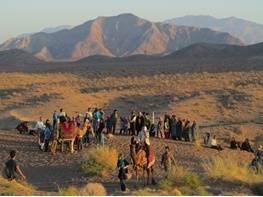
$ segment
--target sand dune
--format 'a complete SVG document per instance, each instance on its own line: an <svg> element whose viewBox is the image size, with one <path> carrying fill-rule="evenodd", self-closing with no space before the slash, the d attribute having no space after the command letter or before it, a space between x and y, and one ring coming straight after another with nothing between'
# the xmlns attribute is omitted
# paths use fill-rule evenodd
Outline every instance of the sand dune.
<svg viewBox="0 0 263 197"><path fill-rule="evenodd" d="M228 155L239 161L249 163L254 155L247 152L230 150L227 140L229 136L233 136L242 141L248 137L254 148L259 142L255 140L258 135L262 133L263 115L263 98L262 85L263 73L261 63L257 61L234 61L230 60L219 62L193 62L189 61L171 62L166 61L141 63L95 64L66 64L51 64L41 68L37 67L2 67L3 71L0 74L0 93L1 97L0 108L1 112L0 123L0 147L2 151L0 159L1 164L8 158L8 154L11 149L16 149L19 155L18 160L23 170L28 177L28 182L34 185L41 191L57 191L57 185L65 187L71 185L82 186L88 182L101 182L107 190L107 195L121 195L116 170L106 177L88 177L79 171L77 163L82 153L77 151L72 154L67 152L61 153L58 149L58 153L55 157L48 153L40 152L37 146L37 139L32 136L21 135L14 129L20 121L29 121L32 129L40 115L45 119L52 119L53 110L63 108L71 117L79 113L84 115L88 107L102 107L107 115L111 114L114 109L118 109L119 116L128 116L132 107L139 111L144 111L155 114L154 122L157 122L158 116L162 116L166 113L187 119L196 120L200 127L199 135L203 137L204 133L209 132L217 134L219 142L225 149L221 152L213 151L202 144L198 147L193 143L180 142L171 140L152 139L153 148L159 161L164 146L169 145L179 164L189 168L202 176L203 170L200 163L205 158L217 156L224 157ZM213 195L230 195L239 194L252 195L251 191L247 188L242 188L233 186L227 187L223 184L214 185L207 182ZM114 139L105 141L106 146L114 147L128 155L130 137L116 135ZM156 176L159 181L164 178L164 171L157 165L156 170ZM84 147L83 152L88 152L89 148ZM133 179L128 185L134 185Z"/></svg>

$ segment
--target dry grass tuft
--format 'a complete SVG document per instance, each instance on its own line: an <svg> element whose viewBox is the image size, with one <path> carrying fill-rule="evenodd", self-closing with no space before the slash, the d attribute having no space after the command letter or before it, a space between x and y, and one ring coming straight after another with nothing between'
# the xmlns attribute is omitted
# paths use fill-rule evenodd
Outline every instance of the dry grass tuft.
<svg viewBox="0 0 263 197"><path fill-rule="evenodd" d="M79 194L78 190L77 188L73 186L69 186L68 188L59 188L58 191L58 196L78 196Z"/></svg>
<svg viewBox="0 0 263 197"><path fill-rule="evenodd" d="M24 181L18 181L12 180L14 181L9 181L1 177L0 178L0 187L1 195L10 196L30 196L37 195L37 192L32 185L29 184Z"/></svg>
<svg viewBox="0 0 263 197"><path fill-rule="evenodd" d="M169 195L176 195L176 191L179 196L180 193L184 195L191 195L195 194L197 188L204 186L202 182L197 175L191 172L187 169L185 169L181 167L176 167L174 166L169 173L167 179L163 180L159 182L159 186L162 190L166 191Z"/></svg>
<svg viewBox="0 0 263 197"><path fill-rule="evenodd" d="M207 176L214 178L220 178L226 181L229 181L235 183L245 183L249 184L261 182L262 178L263 178L262 175L256 175L254 171L243 163L239 163L235 160L232 160L232 159L228 157L224 158L219 157L215 157L215 158L203 160L205 161L202 164L203 167Z"/></svg>
<svg viewBox="0 0 263 197"><path fill-rule="evenodd" d="M113 169L116 168L117 155L117 151L115 149L111 149L107 147L98 147L92 149L87 153L85 153L79 163L80 163L80 167L82 171L92 176L106 176L108 171Z"/></svg>
<svg viewBox="0 0 263 197"><path fill-rule="evenodd" d="M88 183L87 185L80 189L80 195L85 196L107 196L106 191L102 184L98 183Z"/></svg>

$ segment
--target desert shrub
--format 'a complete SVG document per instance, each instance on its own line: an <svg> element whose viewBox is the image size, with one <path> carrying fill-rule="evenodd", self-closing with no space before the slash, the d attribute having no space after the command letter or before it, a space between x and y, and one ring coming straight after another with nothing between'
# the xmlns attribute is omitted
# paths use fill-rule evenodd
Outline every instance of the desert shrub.
<svg viewBox="0 0 263 197"><path fill-rule="evenodd" d="M248 184L252 183L256 183L260 181L263 177L260 175L256 175L254 171L243 163L239 163L239 162L228 157L223 158L219 157L214 157L216 158L209 159L205 159L202 164L203 169L204 168L205 172L208 176L216 179L217 178L221 178L221 179L235 183L248 183Z"/></svg>
<svg viewBox="0 0 263 197"><path fill-rule="evenodd" d="M187 169L185 169L181 167L173 167L169 173L167 179L163 180L159 182L159 186L162 190L166 191L171 195L176 195L176 192L178 192L178 196L180 194L186 195L190 195L195 193L195 189L200 187L203 186L203 183L195 173L191 172ZM176 188L177 190L174 189Z"/></svg>
<svg viewBox="0 0 263 197"><path fill-rule="evenodd" d="M71 186L67 188L58 188L58 196L78 196L79 194L78 189L76 188L77 187Z"/></svg>
<svg viewBox="0 0 263 197"><path fill-rule="evenodd" d="M169 173L167 179L173 183L173 185L186 185L191 187L192 188L196 188L202 186L203 184L202 182L197 175L192 172L191 172L187 169L185 169L181 167L173 167Z"/></svg>
<svg viewBox="0 0 263 197"><path fill-rule="evenodd" d="M0 195L15 196L31 196L36 195L36 190L31 186L27 183L27 184L25 183L21 184L20 181L14 181L16 180L9 181L5 179L1 178L0 179L0 191L1 191Z"/></svg>
<svg viewBox="0 0 263 197"><path fill-rule="evenodd" d="M103 147L92 148L88 153L83 154L82 159L80 159L80 167L82 171L92 176L105 176L107 173L107 171L112 170L116 168L117 156L117 151L114 149L110 149L107 147L101 148Z"/></svg>
<svg viewBox="0 0 263 197"><path fill-rule="evenodd" d="M106 191L102 184L98 183L88 183L87 185L80 189L80 192L79 192L81 196L106 196Z"/></svg>

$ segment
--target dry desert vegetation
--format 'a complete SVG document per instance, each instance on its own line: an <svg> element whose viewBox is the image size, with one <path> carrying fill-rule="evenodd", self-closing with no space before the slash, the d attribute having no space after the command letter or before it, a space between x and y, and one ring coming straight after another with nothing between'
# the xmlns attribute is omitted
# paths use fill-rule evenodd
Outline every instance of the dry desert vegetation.
<svg viewBox="0 0 263 197"><path fill-rule="evenodd" d="M17 159L23 171L27 176L27 182L30 192L19 193L12 184L1 179L0 186L3 195L7 195L253 195L262 190L262 175L255 175L248 167L254 155L248 152L229 149L229 137L234 136L237 140L244 141L248 137L254 149L263 142L262 132L263 114L263 76L262 63L258 60L219 60L207 61L203 60L143 62L101 63L88 64L62 63L47 63L49 65L1 67L0 80L0 90L1 98L0 109L1 113L0 122L1 131L0 140L1 154L0 161L2 165L8 159L10 150L15 149L18 153ZM68 151L62 152L58 150L55 156L50 153L41 152L37 146L37 139L33 136L19 134L14 128L22 121L29 121L32 129L40 116L46 119L52 119L53 110L63 108L71 117L79 113L84 115L88 107L102 107L108 116L117 108L119 116L129 116L131 109L154 113L155 124L159 116L163 117L165 113L187 119L196 120L200 128L198 134L200 139L196 143L152 138L151 142L158 161L155 166L155 174L158 184L154 186L143 187L134 189L135 181L134 176L128 183L131 193L125 194L121 192L116 168L98 176L91 176L81 171L78 162L94 150L94 146L84 147L82 151L76 151L72 154ZM171 151L176 159L179 167L166 180L164 171L160 166L161 156L166 145L170 146ZM105 146L119 152L123 152L129 159L129 148L130 136L116 135L105 140ZM206 132L217 134L218 142L224 147L223 151L212 150L203 144L202 138ZM105 189L105 193L98 194L85 192L88 183L94 183ZM225 176L231 172L237 173ZM226 171L221 169L230 169Z"/></svg>

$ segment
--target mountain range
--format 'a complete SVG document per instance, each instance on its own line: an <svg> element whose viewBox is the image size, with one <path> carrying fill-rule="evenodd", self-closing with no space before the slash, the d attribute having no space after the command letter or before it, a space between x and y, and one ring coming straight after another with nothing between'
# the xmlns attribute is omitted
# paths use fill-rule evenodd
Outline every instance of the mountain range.
<svg viewBox="0 0 263 197"><path fill-rule="evenodd" d="M61 25L63 26L53 27L45 28L39 32L51 33L52 33L65 29L71 29L74 27L71 25ZM22 38L30 36L36 33L38 33L38 32L34 32L32 33L26 33L18 35L16 38Z"/></svg>
<svg viewBox="0 0 263 197"><path fill-rule="evenodd" d="M158 61L163 61L170 60L174 61L179 60L191 60L195 59L216 60L223 60L233 58L237 59L242 61L246 59L256 59L261 61L263 58L263 42L257 44L245 46L230 45L222 44L201 43L193 44L179 50L168 55L159 57L160 56L142 55L134 55L123 57L113 57L102 55L93 55L79 60L74 63L78 64L101 63L133 62ZM37 65L43 65L47 63L39 59L34 56L23 50L15 49L10 49L12 50L0 51L0 66ZM69 63L72 64L72 62Z"/></svg>
<svg viewBox="0 0 263 197"><path fill-rule="evenodd" d="M187 16L165 20L164 22L167 23L176 25L191 26L202 28L208 28L217 31L223 32L227 32L234 36L238 38L242 41L247 44L253 44L263 42L263 25L249 21L241 19L235 17L231 17L220 19L215 18L210 16L205 16L201 15L199 16L189 15Z"/></svg>
<svg viewBox="0 0 263 197"><path fill-rule="evenodd" d="M98 17L97 19L88 21L71 29L66 29L52 33L48 33L40 32L24 38L12 38L0 45L0 50L16 49L22 49L39 58L46 61L75 61L93 55L103 55L113 57L123 57L141 54L148 55L163 56L195 43L206 42L208 43L219 44L244 45L244 43L237 38L229 34L211 30L207 28L203 28L182 26L178 26L161 22L154 23L131 14L121 14L121 15L110 17Z"/></svg>

